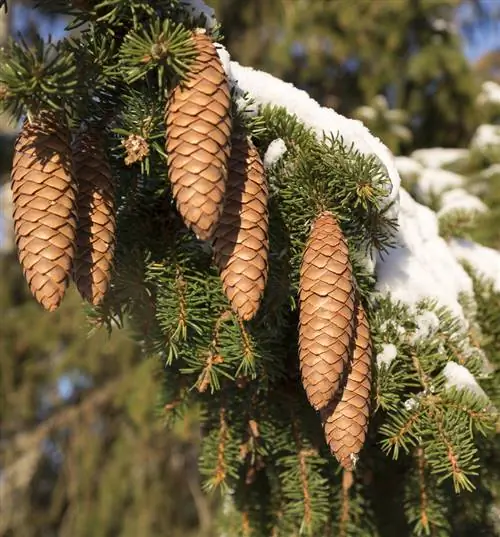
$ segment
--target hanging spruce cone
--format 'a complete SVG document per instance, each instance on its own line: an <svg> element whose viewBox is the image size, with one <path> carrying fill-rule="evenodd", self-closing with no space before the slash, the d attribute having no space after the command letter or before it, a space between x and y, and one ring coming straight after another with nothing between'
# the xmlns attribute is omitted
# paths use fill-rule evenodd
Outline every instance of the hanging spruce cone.
<svg viewBox="0 0 500 537"><path fill-rule="evenodd" d="M115 245L115 226L114 187L111 169L100 134L95 130L89 130L78 134L73 144L74 171L78 186L77 208L78 216L77 239L77 248L75 258L74 278L78 289L82 297L94 305L99 304L108 289Z"/></svg>
<svg viewBox="0 0 500 537"><path fill-rule="evenodd" d="M219 268L224 290L233 308L242 320L251 320L258 310L267 280L268 266L268 212L267 207L268 191L263 164L256 148L247 137L234 137L229 166L229 174L224 209L215 233L214 248L215 262Z"/></svg>
<svg viewBox="0 0 500 537"><path fill-rule="evenodd" d="M371 375L372 347L368 322L363 306L359 303L357 314L357 322L355 344L352 362L345 387L340 397L321 412L326 441L339 462L347 471L354 468L358 455L364 444L368 426L371 385Z"/></svg>
<svg viewBox="0 0 500 537"><path fill-rule="evenodd" d="M206 240L212 237L222 211L227 175L227 168L230 151L231 122L230 109L230 93L227 78L213 43L205 33L195 33L194 38L198 55L191 68L190 76L186 83L176 88L171 94L165 113L166 135L166 150L168 157L168 171L178 209L188 227L192 228L200 239Z"/></svg>
<svg viewBox="0 0 500 537"><path fill-rule="evenodd" d="M332 214L326 211L315 220L304 253L300 275L300 315L299 348L300 364L303 384L310 403L318 411L332 400L339 388L350 354L354 329L354 292L351 266L348 254L348 247L341 230Z"/></svg>
<svg viewBox="0 0 500 537"><path fill-rule="evenodd" d="M17 248L20 262L26 279L34 296L45 309L52 311L59 306L67 287L74 257L76 219L75 214L75 187L72 176L70 134L68 127L63 121L51 114L45 113L31 123L27 119L16 141L11 180L14 210L13 215Z"/></svg>

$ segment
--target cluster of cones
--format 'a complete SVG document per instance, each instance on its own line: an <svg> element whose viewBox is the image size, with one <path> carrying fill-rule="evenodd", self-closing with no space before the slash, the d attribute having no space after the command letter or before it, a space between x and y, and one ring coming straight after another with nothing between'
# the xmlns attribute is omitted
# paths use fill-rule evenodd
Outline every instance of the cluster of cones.
<svg viewBox="0 0 500 537"><path fill-rule="evenodd" d="M232 126L230 87L214 44L204 31L196 31L193 38L198 54L185 83L176 87L170 94L165 112L166 148L169 178L178 211L185 223L201 240L212 240L215 262L219 269L224 290L233 309L243 321L252 319L258 311L267 280L268 266L268 188L261 158L251 140ZM25 124L16 144L12 180L16 241L25 276L35 297L48 311L59 307L71 275L83 297L97 305L108 290L115 240L114 192L111 169L97 130L82 132L70 143L70 131L60 118L47 113ZM337 222L330 213L324 213L315 220L304 254L300 285L300 355L302 379L310 403L321 414L327 442L342 465L351 469L364 442L369 412L371 345L367 318L355 292L347 245Z"/></svg>
<svg viewBox="0 0 500 537"><path fill-rule="evenodd" d="M19 257L25 277L34 296L45 309L52 311L59 307L72 275L82 296L93 304L99 304L108 288L115 240L114 192L111 169L98 131L90 129L77 135L72 144L70 130L62 118L50 113L44 113L30 123L27 119L16 141L11 184L13 193L15 234Z"/></svg>
<svg viewBox="0 0 500 537"><path fill-rule="evenodd" d="M263 165L257 150L248 137L232 129L230 88L213 42L203 30L192 35L198 54L192 66L186 83L175 88L169 97L165 112L166 144L169 177L178 210L185 223L201 240L213 240L214 258L220 272L224 290L233 308L243 321L255 317L267 281L268 263L268 190ZM72 275L82 296L96 306L101 301L109 286L115 239L114 191L111 170L102 141L96 129L78 134L72 144L70 130L62 117L45 112L32 121L26 121L16 143L12 175L16 240L20 261L32 293L45 309L52 311L59 306Z"/></svg>
<svg viewBox="0 0 500 537"><path fill-rule="evenodd" d="M332 452L346 470L352 470L365 441L368 425L371 384L372 347L367 316L356 292L346 241L336 220L331 213L325 212L317 217L312 227L303 256L300 277L300 318L299 347L300 363L303 385L310 403L320 413L326 440Z"/></svg>

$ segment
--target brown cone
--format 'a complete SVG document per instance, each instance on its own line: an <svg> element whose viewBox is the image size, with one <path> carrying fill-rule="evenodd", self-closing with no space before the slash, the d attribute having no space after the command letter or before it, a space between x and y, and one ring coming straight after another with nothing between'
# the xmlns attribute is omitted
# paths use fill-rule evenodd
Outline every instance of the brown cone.
<svg viewBox="0 0 500 537"><path fill-rule="evenodd" d="M351 264L349 260L347 245L339 225L331 213L325 212L315 220L304 252L300 275L300 311L299 352L302 381L310 403L317 410L323 409L333 398L338 390L349 359L354 329L354 294Z"/></svg>
<svg viewBox="0 0 500 537"><path fill-rule="evenodd" d="M229 174L224 209L215 233L214 248L215 262L219 268L224 290L233 308L242 320L250 320L257 313L267 280L268 268L268 211L267 207L268 191L264 168L258 151L248 138L234 137L229 167Z"/></svg>
<svg viewBox="0 0 500 537"><path fill-rule="evenodd" d="M368 426L371 384L372 347L368 322L363 306L359 303L357 313L357 322L355 344L351 368L348 374L346 384L340 398L321 412L326 441L339 462L347 471L354 468L357 457L364 444Z"/></svg>
<svg viewBox="0 0 500 537"><path fill-rule="evenodd" d="M110 165L99 133L93 130L78 134L73 144L74 171L78 186L77 208L78 214L77 241L74 276L77 287L82 297L94 305L100 302L108 289L115 245L115 224L114 187Z"/></svg>
<svg viewBox="0 0 500 537"><path fill-rule="evenodd" d="M47 113L30 123L27 119L16 141L11 178L14 210L13 217L19 258L26 279L35 298L46 310L53 311L58 307L65 293L71 272L74 254L76 221L75 212L75 187L72 176L70 141L70 133L67 125Z"/></svg>
<svg viewBox="0 0 500 537"><path fill-rule="evenodd" d="M207 240L212 237L222 211L227 175L227 168L230 151L231 122L230 109L230 93L227 78L213 43L206 34L198 33L193 37L199 55L192 65L190 77L184 85L176 87L171 94L165 113L166 135L166 150L168 157L168 171L178 209L188 227L192 228L200 239Z"/></svg>

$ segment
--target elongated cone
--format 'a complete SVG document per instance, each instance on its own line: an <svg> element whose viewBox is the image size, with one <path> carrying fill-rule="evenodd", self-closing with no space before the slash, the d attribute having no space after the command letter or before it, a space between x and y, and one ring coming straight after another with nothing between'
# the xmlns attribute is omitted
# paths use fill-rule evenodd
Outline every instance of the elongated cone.
<svg viewBox="0 0 500 537"><path fill-rule="evenodd" d="M326 441L339 462L345 469L350 470L354 468L358 455L364 444L368 427L371 385L372 346L368 321L363 307L360 302L357 311L357 322L354 353L346 384L340 398L321 411Z"/></svg>
<svg viewBox="0 0 500 537"><path fill-rule="evenodd" d="M354 293L351 264L349 260L347 243L337 222L331 213L325 212L315 220L304 252L300 274L300 310L299 353L302 382L311 405L317 410L326 406L333 398L339 389L350 354L354 329Z"/></svg>
<svg viewBox="0 0 500 537"><path fill-rule="evenodd" d="M267 280L268 268L268 190L263 163L256 148L248 138L234 137L229 167L229 174L224 209L215 233L215 239L213 244L215 261L219 268L224 290L233 308L242 320L250 320L257 313Z"/></svg>
<svg viewBox="0 0 500 537"><path fill-rule="evenodd" d="M85 132L79 133L75 139L72 147L73 153L75 175L78 185L77 209L78 215L77 238L77 248L75 258L74 280L82 297L94 305L100 303L109 286L115 243L115 210L114 187L111 169L101 135L95 130L90 129Z"/></svg>
<svg viewBox="0 0 500 537"><path fill-rule="evenodd" d="M226 185L231 133L230 94L227 78L213 43L206 34L196 33L193 38L199 55L191 67L190 77L185 84L174 89L170 96L165 115L166 133L166 150L168 157L168 171L178 209L186 225L192 229L200 239L207 240L212 237L223 209L223 201Z"/></svg>
<svg viewBox="0 0 500 537"><path fill-rule="evenodd" d="M17 248L24 275L35 298L46 310L53 311L59 306L67 287L72 268L75 245L75 232L76 222L75 205L76 193L72 173L70 141L70 133L66 123L50 114L46 113L30 123L27 119L16 141L11 180L14 210L13 215Z"/></svg>

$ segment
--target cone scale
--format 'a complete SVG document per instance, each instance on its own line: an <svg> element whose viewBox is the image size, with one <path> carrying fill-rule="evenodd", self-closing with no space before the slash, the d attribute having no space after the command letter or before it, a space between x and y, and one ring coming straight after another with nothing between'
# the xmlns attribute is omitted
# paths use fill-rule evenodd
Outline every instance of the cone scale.
<svg viewBox="0 0 500 537"><path fill-rule="evenodd" d="M166 152L168 156L168 173L177 207L186 225L193 230L200 239L207 240L212 237L223 209L223 201L226 185L232 123L230 113L231 101L228 81L215 47L209 36L199 31L193 37L198 54L197 58L193 63L188 80L174 89L169 98L165 114L166 138Z"/></svg>
<svg viewBox="0 0 500 537"><path fill-rule="evenodd" d="M343 467L347 470L353 470L357 457L365 442L368 425L371 384L372 347L368 322L365 312L361 303L358 305L355 344L352 360L345 387L337 400L321 412L325 438L332 452Z"/></svg>
<svg viewBox="0 0 500 537"><path fill-rule="evenodd" d="M304 252L300 274L300 302L299 353L302 382L310 403L316 410L320 410L330 403L340 388L349 360L354 329L354 290L351 264L349 260L348 247L342 232L336 220L331 213L325 212L318 216L314 222Z"/></svg>
<svg viewBox="0 0 500 537"><path fill-rule="evenodd" d="M225 293L233 308L242 320L250 320L258 311L267 280L269 243L268 236L268 190L263 163L253 143L247 137L234 137L229 167L229 174L224 209L215 234L213 247L215 261L219 269Z"/></svg>
<svg viewBox="0 0 500 537"><path fill-rule="evenodd" d="M113 179L111 169L100 134L95 129L77 134L72 147L73 151L75 176L78 184L77 211L78 212L77 245L75 260L74 279L81 296L93 305L100 304L109 286L115 243L115 208Z"/></svg>
<svg viewBox="0 0 500 537"><path fill-rule="evenodd" d="M40 304L48 311L53 311L58 308L66 291L72 268L75 247L76 209L76 193L72 173L70 141L70 132L64 121L47 113L30 122L26 120L16 142L11 179L14 209L13 216L17 249L23 272L32 293Z"/></svg>

